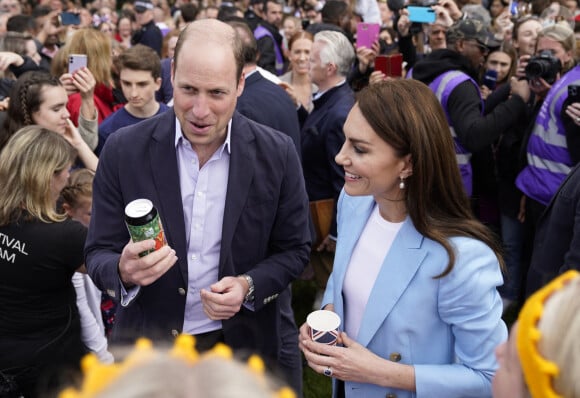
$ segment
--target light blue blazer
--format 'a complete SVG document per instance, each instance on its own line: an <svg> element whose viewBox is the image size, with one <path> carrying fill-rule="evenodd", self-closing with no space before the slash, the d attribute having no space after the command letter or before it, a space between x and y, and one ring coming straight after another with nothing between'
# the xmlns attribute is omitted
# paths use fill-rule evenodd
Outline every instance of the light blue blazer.
<svg viewBox="0 0 580 398"><path fill-rule="evenodd" d="M456 254L455 265L451 273L440 279L432 278L443 272L448 262L448 256L441 245L421 235L408 217L396 237L384 261L373 288L363 315L358 336L349 336L382 358L415 366L416 393L357 382L345 382L346 397L425 397L434 398L471 397L478 398L491 397L491 380L497 367L494 351L496 346L507 339L507 328L501 319L502 303L496 289L503 281L498 261L492 250L482 242L475 239L460 237L450 239ZM333 271L329 279L323 300L323 306L332 302L338 315L344 320L344 304L342 290L345 274L353 251L375 204L373 197L350 197L342 191L338 206L338 238Z"/></svg>

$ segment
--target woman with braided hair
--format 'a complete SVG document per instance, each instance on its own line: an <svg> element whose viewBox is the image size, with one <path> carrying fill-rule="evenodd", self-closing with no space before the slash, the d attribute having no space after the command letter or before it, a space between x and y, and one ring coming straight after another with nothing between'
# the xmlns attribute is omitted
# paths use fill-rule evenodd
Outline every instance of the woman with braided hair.
<svg viewBox="0 0 580 398"><path fill-rule="evenodd" d="M38 71L24 73L17 81L12 88L10 96L11 99L7 111L7 116L3 128L0 132L0 152L9 139L16 131L25 126L37 124L47 129L61 134L77 151L80 160L86 168L95 171L98 160L90 148L82 138L78 130L69 119L70 115L66 107L68 100L67 94L59 79L46 72Z"/></svg>

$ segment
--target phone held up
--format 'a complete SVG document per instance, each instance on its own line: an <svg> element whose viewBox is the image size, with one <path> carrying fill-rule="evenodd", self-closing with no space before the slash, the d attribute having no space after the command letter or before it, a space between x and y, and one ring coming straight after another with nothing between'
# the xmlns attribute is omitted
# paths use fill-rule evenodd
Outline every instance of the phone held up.
<svg viewBox="0 0 580 398"><path fill-rule="evenodd" d="M580 103L580 85L569 85L567 89L568 91L568 97L569 103Z"/></svg>
<svg viewBox="0 0 580 398"><path fill-rule="evenodd" d="M64 26L71 25L79 25L80 23L80 15L76 13L67 12L63 12L58 15L58 20L59 24Z"/></svg>
<svg viewBox="0 0 580 398"><path fill-rule="evenodd" d="M87 66L87 55L83 54L71 54L69 55L68 66L68 72L72 74L79 69Z"/></svg>
<svg viewBox="0 0 580 398"><path fill-rule="evenodd" d="M380 71L389 77L397 78L401 78L403 73L402 66L403 59L402 54L398 53L397 54L385 55L379 55L375 58L375 62L374 69Z"/></svg>
<svg viewBox="0 0 580 398"><path fill-rule="evenodd" d="M436 19L435 9L434 11L431 7L417 6L407 6L407 10L409 14L409 20L414 23L434 23Z"/></svg>
<svg viewBox="0 0 580 398"><path fill-rule="evenodd" d="M361 22L357 24L356 35L356 44L357 48L364 47L368 48L372 48L373 43L377 41L379 37L380 25L377 23L367 23Z"/></svg>

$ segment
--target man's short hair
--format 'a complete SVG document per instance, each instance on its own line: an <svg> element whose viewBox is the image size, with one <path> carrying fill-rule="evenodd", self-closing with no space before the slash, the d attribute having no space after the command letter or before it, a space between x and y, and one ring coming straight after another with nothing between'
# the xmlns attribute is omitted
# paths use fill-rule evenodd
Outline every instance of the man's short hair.
<svg viewBox="0 0 580 398"><path fill-rule="evenodd" d="M141 44L134 45L121 53L117 58L116 63L119 73L124 69L127 69L139 71L149 71L154 79L161 77L161 64L160 59L156 51L149 47Z"/></svg>

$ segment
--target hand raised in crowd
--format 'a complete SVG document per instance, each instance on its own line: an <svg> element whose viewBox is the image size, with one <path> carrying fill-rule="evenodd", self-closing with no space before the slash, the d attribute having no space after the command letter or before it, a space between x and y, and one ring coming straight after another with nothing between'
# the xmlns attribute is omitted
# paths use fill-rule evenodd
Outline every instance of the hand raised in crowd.
<svg viewBox="0 0 580 398"><path fill-rule="evenodd" d="M138 242L130 242L124 247L119 260L118 271L121 280L126 287L150 285L163 275L176 263L177 259L176 252L168 246L164 246L158 250L152 252L143 257L139 257L139 253L155 248L155 240L147 240Z"/></svg>
<svg viewBox="0 0 580 398"><path fill-rule="evenodd" d="M565 111L566 113L572 120L577 126L580 126L580 103L576 102L571 104L567 107Z"/></svg>
<svg viewBox="0 0 580 398"><path fill-rule="evenodd" d="M457 4L454 0L440 0L437 4L447 10L450 16L453 20L454 21L461 19L462 15L463 15Z"/></svg>
<svg viewBox="0 0 580 398"><path fill-rule="evenodd" d="M552 86L548 83L542 78L540 77L541 78L536 78L529 81L529 87L531 91L535 93L538 98L545 98L545 97L549 91Z"/></svg>
<svg viewBox="0 0 580 398"><path fill-rule="evenodd" d="M224 278L210 286L210 290L204 289L200 290L200 296L205 314L212 320L225 320L230 318L239 312L249 287L246 281L243 277L237 277L229 276Z"/></svg>
<svg viewBox="0 0 580 398"><path fill-rule="evenodd" d="M17 67L24 64L24 58L18 54L13 52L7 51L0 51L0 70L5 71L11 64Z"/></svg>
<svg viewBox="0 0 580 398"><path fill-rule="evenodd" d="M379 52L380 48L379 42L375 41L370 49L366 47L360 47L356 49L356 55L359 62L358 66L360 73L365 74L368 68L374 61Z"/></svg>
<svg viewBox="0 0 580 398"><path fill-rule="evenodd" d="M397 23L397 28L398 32L401 37L405 37L409 35L410 31L410 28L412 24L409 18L409 13L407 9L401 9L399 13L400 17Z"/></svg>
<svg viewBox="0 0 580 398"><path fill-rule="evenodd" d="M393 78L389 77L381 71L375 70L370 74L369 79L369 83L370 85L374 84Z"/></svg>
<svg viewBox="0 0 580 398"><path fill-rule="evenodd" d="M282 81L277 84L282 88L283 88L290 97L294 104L298 107L301 105L295 92L294 87L290 84Z"/></svg>
<svg viewBox="0 0 580 398"><path fill-rule="evenodd" d="M525 80L521 80L514 76L510 80L510 86L511 94L520 96L524 102L528 103L530 96L530 88L528 82Z"/></svg>
<svg viewBox="0 0 580 398"><path fill-rule="evenodd" d="M96 85L96 81L93 75L87 67L84 67L79 69L72 74L67 72L63 74L59 77L60 82L65 88L68 95L75 93L79 93L83 99L89 98L94 95L94 89Z"/></svg>
<svg viewBox="0 0 580 398"><path fill-rule="evenodd" d="M57 11L51 11L46 17L38 34L37 33L37 38L41 43L45 42L47 37L53 35L58 35L64 31L67 28L63 26L58 26L56 22L59 14Z"/></svg>
<svg viewBox="0 0 580 398"><path fill-rule="evenodd" d="M523 55L519 57L519 58L515 75L518 79L525 79L525 69L528 63L531 56L529 55Z"/></svg>
<svg viewBox="0 0 580 398"><path fill-rule="evenodd" d="M450 27L454 22L449 13L448 9L440 5L435 5L431 7L435 12L436 18L436 19L435 23L441 25L448 27Z"/></svg>
<svg viewBox="0 0 580 398"><path fill-rule="evenodd" d="M92 73L87 67L83 67L74 72L72 76L72 80L74 85L80 94L83 99L92 98L94 94L94 90L96 85L96 81Z"/></svg>
<svg viewBox="0 0 580 398"><path fill-rule="evenodd" d="M510 11L506 9L496 18L495 23L500 29L500 32L498 36L501 36L501 39L507 38L513 29L514 25L511 19L511 15ZM500 37L495 37L499 39Z"/></svg>

